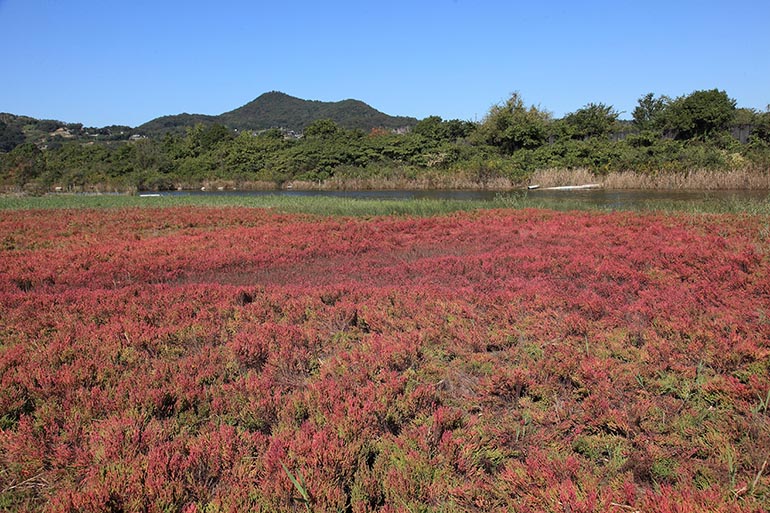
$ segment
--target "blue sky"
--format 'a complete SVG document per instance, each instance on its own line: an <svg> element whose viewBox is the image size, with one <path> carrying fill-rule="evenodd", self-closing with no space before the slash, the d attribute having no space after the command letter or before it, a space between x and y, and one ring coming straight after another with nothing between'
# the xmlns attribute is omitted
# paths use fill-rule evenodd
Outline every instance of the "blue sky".
<svg viewBox="0 0 770 513"><path fill-rule="evenodd" d="M611 2L454 0L324 1L226 1L0 0L0 111L99 126L114 124L138 125L157 116L182 112L216 114L231 110L270 90L279 90L300 98L331 101L355 97L388 114L422 117L438 115L446 119L482 119L490 107L517 90L528 104L536 104L560 117L590 102L609 103L629 119L638 98L648 92L676 97L700 89L721 88L742 106L765 110L770 98L770 1L615 1Z"/></svg>

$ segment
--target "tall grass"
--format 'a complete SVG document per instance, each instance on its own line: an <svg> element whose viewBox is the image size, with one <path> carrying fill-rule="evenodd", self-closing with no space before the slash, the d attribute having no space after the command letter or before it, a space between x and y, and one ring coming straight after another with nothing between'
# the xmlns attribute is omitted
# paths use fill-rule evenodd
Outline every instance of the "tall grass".
<svg viewBox="0 0 770 513"><path fill-rule="evenodd" d="M695 199L685 201L655 199L643 200L625 204L599 205L579 196L545 197L523 191L499 192L492 200L435 199L367 199L331 196L231 195L201 195L145 197L126 195L49 195L40 197L22 196L0 196L0 210L53 209L148 208L192 206L197 207L240 207L272 209L280 212L293 213L303 213L326 216L430 216L483 209L515 209L532 208L564 211L571 210L617 210L662 211L694 213L742 213L760 215L770 215L770 196L763 199L729 198L715 198L706 193Z"/></svg>
<svg viewBox="0 0 770 513"><path fill-rule="evenodd" d="M597 183L608 189L641 189L664 190L742 190L751 189L755 190L770 189L770 171L750 168L738 168L727 171L700 169L691 170L686 172L644 173L634 171L612 172L605 174L595 174L588 169L580 168L576 169L552 169L536 171L530 176L529 183L539 185L543 187Z"/></svg>
<svg viewBox="0 0 770 513"><path fill-rule="evenodd" d="M695 170L684 173L645 174L633 172L612 173L603 178L603 183L606 188L619 189L690 189L709 190L770 189L770 173L764 173L745 168L726 171L720 171L704 169Z"/></svg>
<svg viewBox="0 0 770 513"><path fill-rule="evenodd" d="M293 181L285 184L300 190L438 190L442 189L457 190L511 190L521 186L506 177L492 177L479 182L479 178L457 174L437 173L425 172L413 177L403 176L371 177L334 177L322 182Z"/></svg>
<svg viewBox="0 0 770 513"><path fill-rule="evenodd" d="M562 169L555 168L535 171L530 177L529 182L532 185L539 185L542 187L548 187L574 185L580 185L592 183L602 183L602 178L596 175L588 169L583 168L573 169Z"/></svg>

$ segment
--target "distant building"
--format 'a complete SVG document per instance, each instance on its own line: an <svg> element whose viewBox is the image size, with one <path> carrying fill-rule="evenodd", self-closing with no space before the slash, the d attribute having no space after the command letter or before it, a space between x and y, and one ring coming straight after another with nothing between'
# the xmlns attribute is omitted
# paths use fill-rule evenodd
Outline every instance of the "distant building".
<svg viewBox="0 0 770 513"><path fill-rule="evenodd" d="M67 127L61 127L49 134L52 137L59 137L69 139L74 137L74 136Z"/></svg>

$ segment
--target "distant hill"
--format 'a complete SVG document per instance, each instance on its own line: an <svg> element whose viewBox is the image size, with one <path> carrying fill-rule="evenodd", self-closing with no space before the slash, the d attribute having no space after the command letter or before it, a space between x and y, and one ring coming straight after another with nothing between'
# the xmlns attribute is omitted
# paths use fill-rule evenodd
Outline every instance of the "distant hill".
<svg viewBox="0 0 770 513"><path fill-rule="evenodd" d="M260 130L272 128L281 128L300 132L312 122L321 119L331 119L341 127L352 129L370 130L374 128L392 129L413 126L417 123L417 119L409 117L392 116L382 113L361 101L350 99L337 102L329 102L305 100L279 92L268 92L237 109L214 116L195 114L181 114L157 118L137 127L136 132L151 136L161 135L167 132L179 133L198 123L207 124L219 123L231 128L242 130Z"/></svg>
<svg viewBox="0 0 770 513"><path fill-rule="evenodd" d="M186 113L158 117L135 128L114 125L100 128L84 126L80 123L71 123L0 112L0 153L7 152L25 142L31 142L42 148L53 148L67 141L116 141L127 140L132 136L161 137L167 133L184 135L189 128L199 124L207 125L222 124L232 129L247 130L261 130L276 128L300 132L312 122L321 119L330 119L343 128L369 130L374 128L397 129L416 125L417 119L409 117L390 116L375 109L361 101L350 99L337 102L328 102L304 100L279 92L268 92L241 107L219 115L190 114Z"/></svg>
<svg viewBox="0 0 770 513"><path fill-rule="evenodd" d="M42 148L52 148L67 140L86 141L116 141L128 139L133 132L131 127L114 125L100 128L85 127L80 123L71 123L49 119L38 119L27 116L4 113L0 113L0 152L8 152L18 145L26 142L35 144Z"/></svg>
<svg viewBox="0 0 770 513"><path fill-rule="evenodd" d="M198 124L208 125L217 123L217 116L182 113L182 114L162 116L136 127L135 132L145 135L152 136L161 136L167 133L180 134L184 134L188 127L192 127Z"/></svg>

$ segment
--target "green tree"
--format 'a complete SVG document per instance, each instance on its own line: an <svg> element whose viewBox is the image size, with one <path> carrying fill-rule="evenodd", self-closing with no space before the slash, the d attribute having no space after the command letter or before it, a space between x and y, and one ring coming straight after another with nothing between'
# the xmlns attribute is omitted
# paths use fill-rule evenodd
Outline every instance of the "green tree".
<svg viewBox="0 0 770 513"><path fill-rule="evenodd" d="M475 124L469 121L463 121L455 119L445 121L439 116L430 116L418 122L411 132L435 141L444 142L455 142L460 139L468 137L475 129Z"/></svg>
<svg viewBox="0 0 770 513"><path fill-rule="evenodd" d="M207 151L222 142L231 140L233 136L232 132L226 126L219 124L213 124L202 131L200 141L202 148Z"/></svg>
<svg viewBox="0 0 770 513"><path fill-rule="evenodd" d="M756 115L755 121L753 126L752 137L770 144L770 106L769 104L765 112Z"/></svg>
<svg viewBox="0 0 770 513"><path fill-rule="evenodd" d="M574 139L580 139L584 140L595 137L606 137L610 135L615 128L616 122L619 115L612 106L609 106L602 103L590 103L585 106L572 113L568 114L563 120L569 136Z"/></svg>
<svg viewBox="0 0 770 513"><path fill-rule="evenodd" d="M45 157L39 148L34 143L24 143L17 146L6 155L2 163L2 177L4 182L13 184L20 187L37 178L43 174L46 168Z"/></svg>
<svg viewBox="0 0 770 513"><path fill-rule="evenodd" d="M465 120L452 119L444 122L445 130L445 137L448 142L453 142L470 137L474 133L477 128L477 124L471 121Z"/></svg>
<svg viewBox="0 0 770 513"><path fill-rule="evenodd" d="M476 141L498 147L504 153L510 154L517 150L524 149L533 149L542 145L547 141L549 126L551 119L549 112L540 110L534 106L526 107L519 93L513 93L505 103L492 106L489 112L477 130L476 135Z"/></svg>
<svg viewBox="0 0 770 513"><path fill-rule="evenodd" d="M441 141L445 139L446 135L446 131L443 119L439 116L430 116L421 120L417 123L412 131L413 134L419 135L435 141Z"/></svg>
<svg viewBox="0 0 770 513"><path fill-rule="evenodd" d="M736 108L736 101L728 96L726 92L714 89L696 91L687 96L680 97L673 101L666 110L664 118L664 127L674 133L677 139L705 139L727 129L734 119Z"/></svg>
<svg viewBox="0 0 770 513"><path fill-rule="evenodd" d="M732 123L737 126L746 125L754 125L760 120L761 114L757 110L749 108L737 108L733 117Z"/></svg>
<svg viewBox="0 0 770 513"><path fill-rule="evenodd" d="M339 126L331 119L319 119L309 124L304 130L304 136L310 138L332 138L340 134L341 130Z"/></svg>
<svg viewBox="0 0 770 513"><path fill-rule="evenodd" d="M654 93L648 93L638 99L638 104L632 114L634 124L640 131L649 130L653 130L659 128L661 123L661 118L671 100L665 96L655 98Z"/></svg>
<svg viewBox="0 0 770 513"><path fill-rule="evenodd" d="M0 152L9 152L26 140L23 132L18 126L8 124L0 120Z"/></svg>
<svg viewBox="0 0 770 513"><path fill-rule="evenodd" d="M164 150L164 144L148 139L140 140L133 144L133 157L137 169L163 173L170 173L173 169L172 163L168 155Z"/></svg>
<svg viewBox="0 0 770 513"><path fill-rule="evenodd" d="M198 156L211 150L221 143L232 139L233 135L231 131L223 125L219 124L215 124L207 126L200 123L188 129L185 141L186 151L194 156Z"/></svg>
<svg viewBox="0 0 770 513"><path fill-rule="evenodd" d="M259 138L267 140L283 140L284 136L281 130L276 128L272 128L263 131L257 135Z"/></svg>

